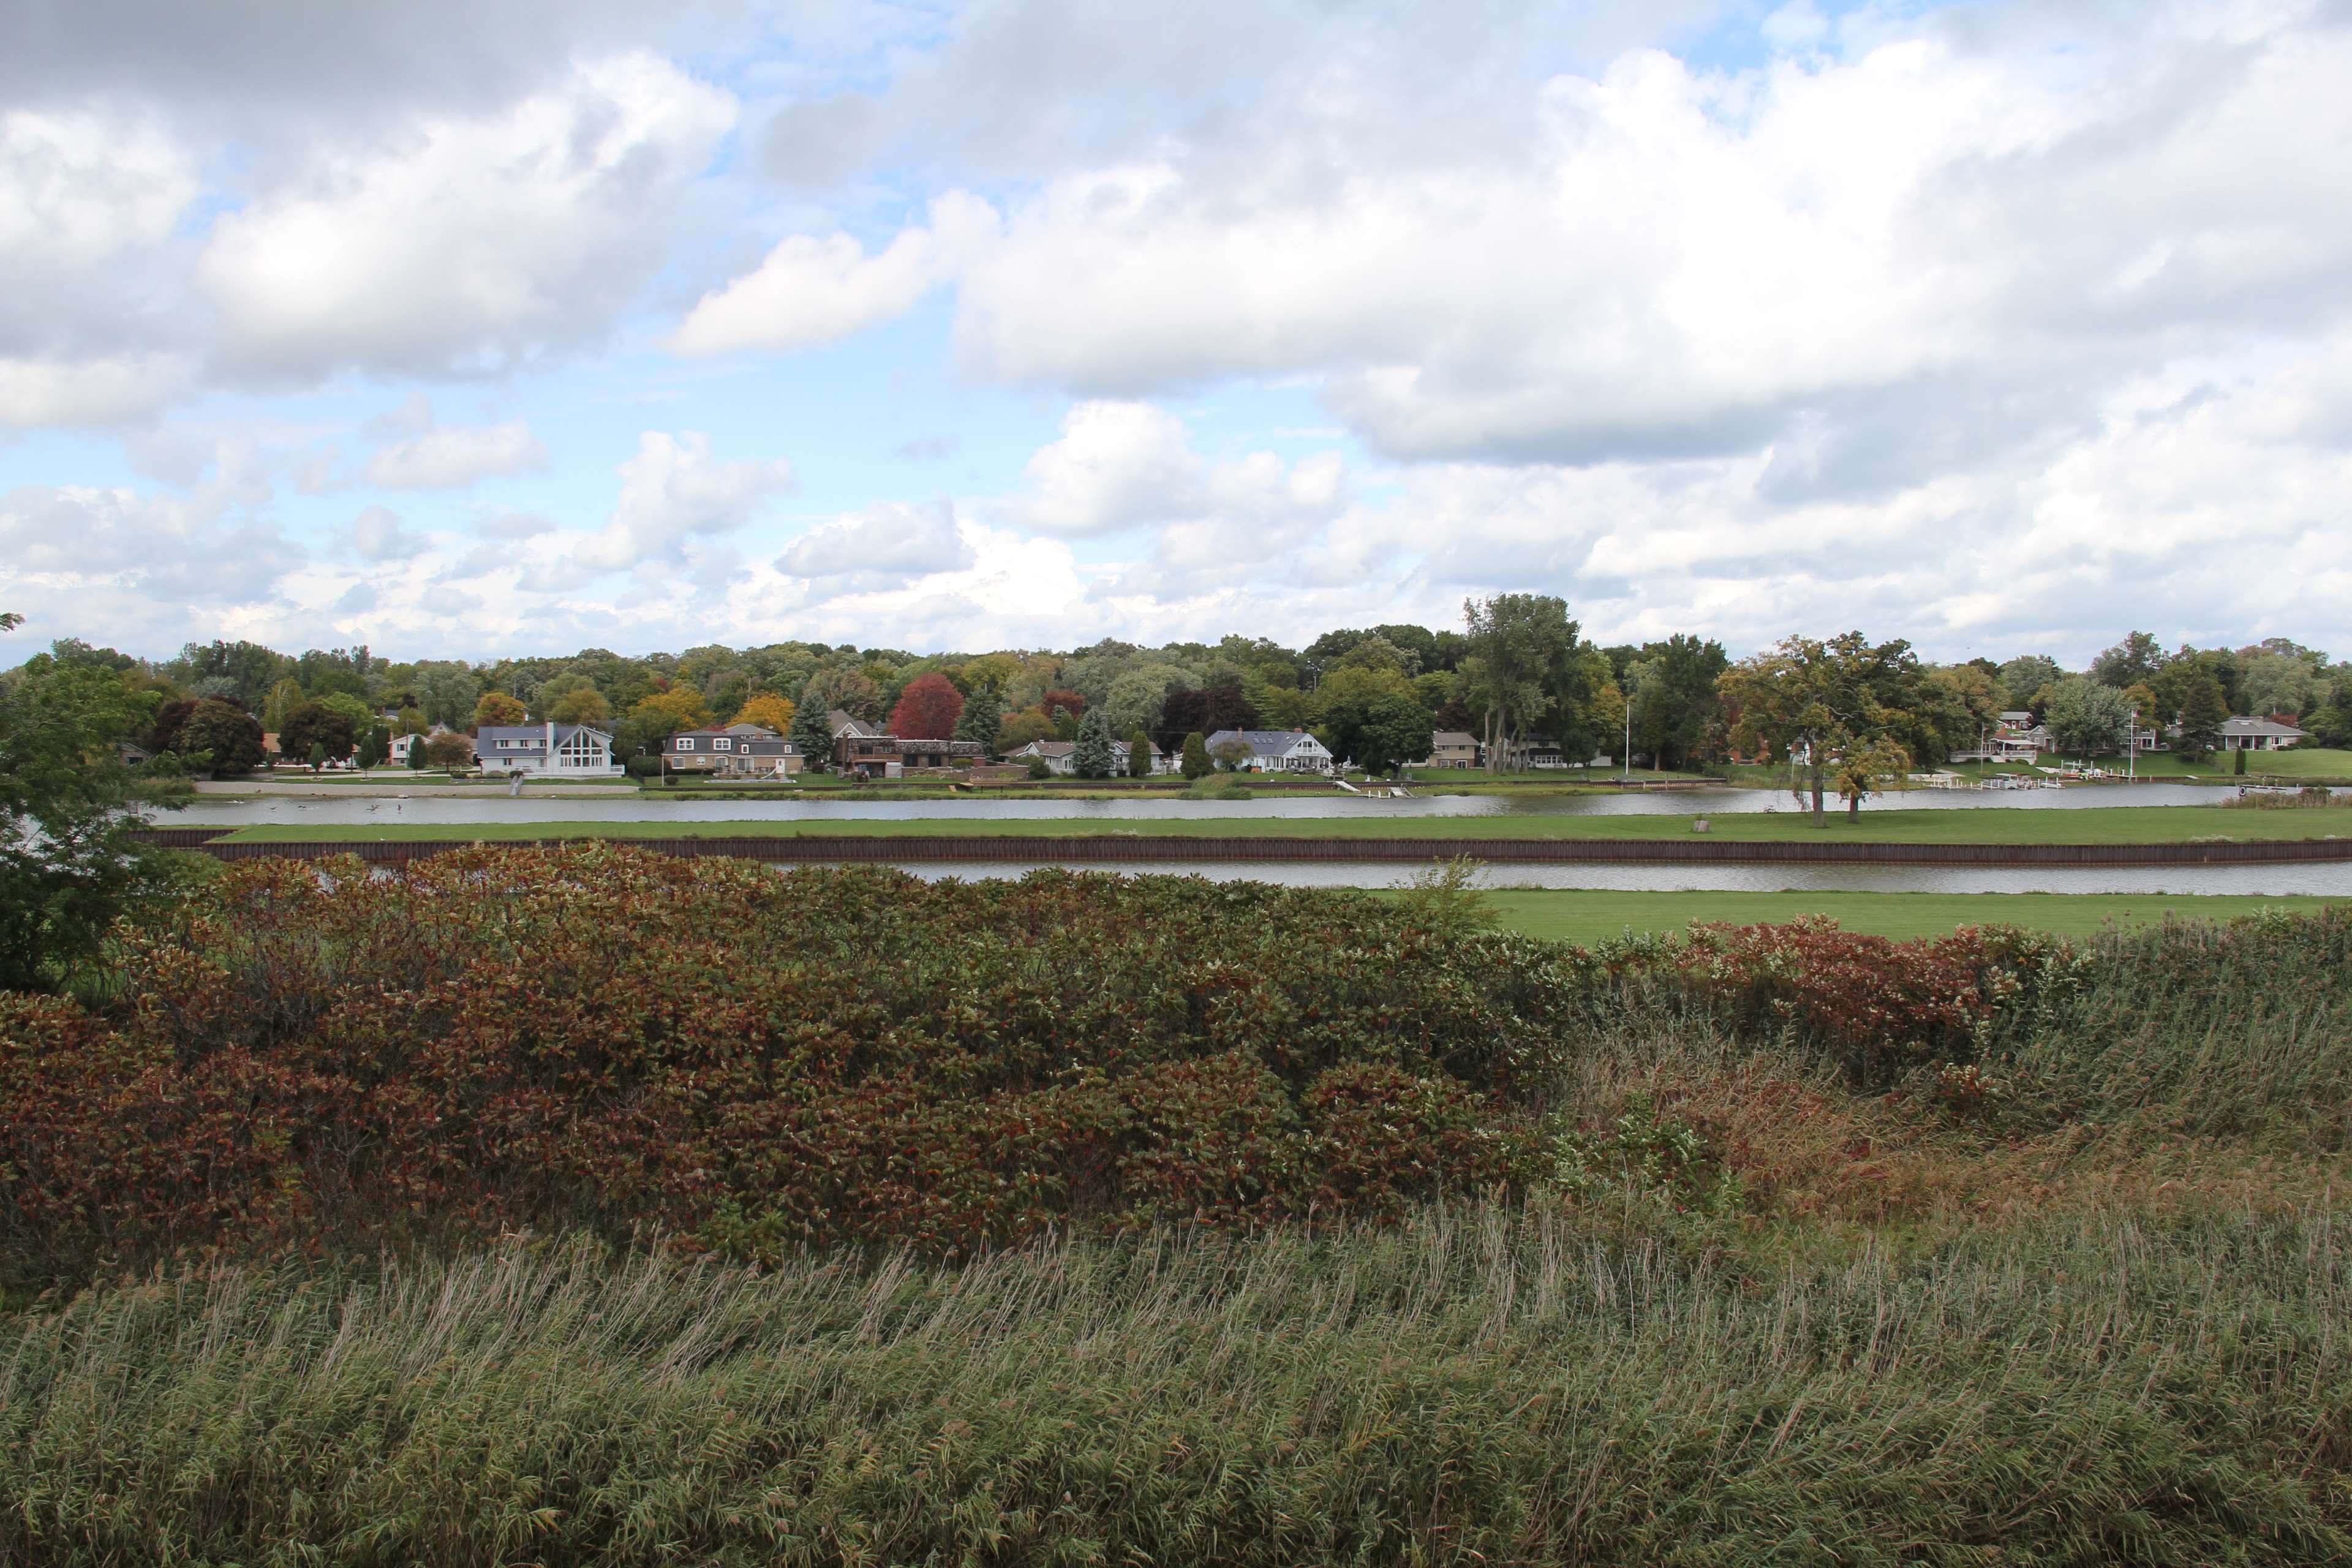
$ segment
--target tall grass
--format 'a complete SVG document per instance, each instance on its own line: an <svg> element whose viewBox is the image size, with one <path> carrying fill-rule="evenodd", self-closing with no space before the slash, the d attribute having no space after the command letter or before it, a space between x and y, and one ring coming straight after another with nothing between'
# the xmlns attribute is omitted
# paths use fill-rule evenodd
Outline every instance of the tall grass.
<svg viewBox="0 0 2352 1568"><path fill-rule="evenodd" d="M2269 1219L2220 1213L2159 1228L2112 1215L1966 1238L1921 1255L1791 1259L1766 1272L1663 1234L1597 1229L1555 1215L1456 1208L1380 1235L1175 1236L1042 1246L952 1268L806 1260L770 1272L522 1244L403 1268L231 1268L90 1292L0 1331L0 1557L49 1563L2269 1563L2343 1561L2352 1552L2352 1361L2345 1240L2327 1211Z"/></svg>

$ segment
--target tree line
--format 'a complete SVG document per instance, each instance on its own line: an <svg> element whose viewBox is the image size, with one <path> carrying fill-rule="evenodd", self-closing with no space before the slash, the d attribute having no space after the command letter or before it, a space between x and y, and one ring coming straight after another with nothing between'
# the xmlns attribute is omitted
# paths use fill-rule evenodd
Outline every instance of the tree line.
<svg viewBox="0 0 2352 1568"><path fill-rule="evenodd" d="M1076 649L929 653L794 640L740 649L718 645L632 656L604 650L480 661L381 658L365 646L287 654L248 641L189 644L173 659L151 661L68 639L0 680L19 686L42 665L103 670L150 710L132 740L163 760L233 774L259 764L266 732L287 761L383 762L399 735L468 734L488 724L582 721L610 731L620 759L657 759L664 739L680 730L751 721L825 749L824 715L838 710L908 737L973 741L1001 755L1039 740L1086 741L1089 762L1114 739L1175 752L1190 736L1247 729L1309 730L1336 755L1377 773L1425 757L1434 730L1471 733L1498 770L1539 739L1570 763L1624 754L1657 769L1688 769L1735 760L1816 759L1828 784L1941 762L1982 744L2008 713L2029 713L2064 754L2092 756L2122 751L2134 732L2179 731L2177 747L2195 756L2214 749L2231 713L2294 721L2326 745L2352 744L2352 668L2284 638L2233 648L2165 647L2153 634L2134 630L2076 672L2041 654L1940 665L1921 659L1905 639L1795 637L1735 663L1719 641L1687 633L1640 644L1594 644L1560 597L1511 593L1467 602L1460 629L1388 624L1328 631L1300 648L1242 636L1148 647L1108 638ZM453 738L441 761L465 752Z"/></svg>

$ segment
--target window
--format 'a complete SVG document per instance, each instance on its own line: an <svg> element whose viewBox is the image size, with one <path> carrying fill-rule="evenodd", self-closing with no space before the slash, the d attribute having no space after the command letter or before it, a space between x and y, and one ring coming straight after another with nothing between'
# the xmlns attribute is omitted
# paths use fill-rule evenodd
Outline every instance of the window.
<svg viewBox="0 0 2352 1568"><path fill-rule="evenodd" d="M691 752L696 749L695 741L690 737L682 737L676 738L676 749L680 752Z"/></svg>
<svg viewBox="0 0 2352 1568"><path fill-rule="evenodd" d="M725 752L732 749L732 741L728 738L722 737L716 740L714 744L717 751Z"/></svg>

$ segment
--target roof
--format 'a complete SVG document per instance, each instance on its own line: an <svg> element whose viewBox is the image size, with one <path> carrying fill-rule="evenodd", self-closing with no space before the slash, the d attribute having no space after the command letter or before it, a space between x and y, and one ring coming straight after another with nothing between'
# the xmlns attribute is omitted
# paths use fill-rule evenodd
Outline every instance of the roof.
<svg viewBox="0 0 2352 1568"><path fill-rule="evenodd" d="M1474 746L1477 743L1474 736L1466 732L1455 731L1435 731L1432 738L1433 747L1456 747Z"/></svg>
<svg viewBox="0 0 2352 1568"><path fill-rule="evenodd" d="M2033 721L2032 716L2030 710L2001 710L1999 715L1999 721L2004 724L2021 725L2031 725Z"/></svg>
<svg viewBox="0 0 2352 1568"><path fill-rule="evenodd" d="M829 728L834 737L838 738L846 733L862 738L875 738L882 736L885 732L840 709L828 710L827 718Z"/></svg>
<svg viewBox="0 0 2352 1568"><path fill-rule="evenodd" d="M593 726L575 723L541 724L534 725L503 726L486 725L479 728L475 738L477 752L498 749L499 741L515 741L522 743L504 748L510 754L546 752L551 729L555 745L560 746L583 731L608 744L612 738L609 732Z"/></svg>
<svg viewBox="0 0 2352 1568"><path fill-rule="evenodd" d="M2293 738L2305 738L2308 732L2291 725L2281 724L2272 721L2243 716L2233 716L2226 720L2221 729L2224 735Z"/></svg>
<svg viewBox="0 0 2352 1568"><path fill-rule="evenodd" d="M1324 749L1313 735L1303 730L1252 730L1246 731L1221 730L1207 737L1206 743L1212 747L1235 741L1247 744L1255 755L1284 755L1304 747L1321 752Z"/></svg>

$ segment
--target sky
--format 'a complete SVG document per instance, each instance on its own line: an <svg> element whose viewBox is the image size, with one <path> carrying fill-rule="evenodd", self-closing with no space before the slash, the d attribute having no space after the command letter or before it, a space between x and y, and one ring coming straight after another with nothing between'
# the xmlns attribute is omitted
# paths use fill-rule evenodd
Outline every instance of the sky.
<svg viewBox="0 0 2352 1568"><path fill-rule="evenodd" d="M0 606L27 615L10 654L68 636L157 657L213 637L445 658L808 640L938 651L1264 635L1296 646L1333 626L1459 624L1464 599L1506 590L1558 594L1601 642L1701 632L1744 654L1794 632L1904 636L1937 659L2042 652L2076 665L2131 627L2206 646L2279 636L2352 653L2352 0L1761 5L1689 0L1198 0L1166 7L1066 0L420 0L368 7L287 0L12 0L0 59Z"/></svg>

